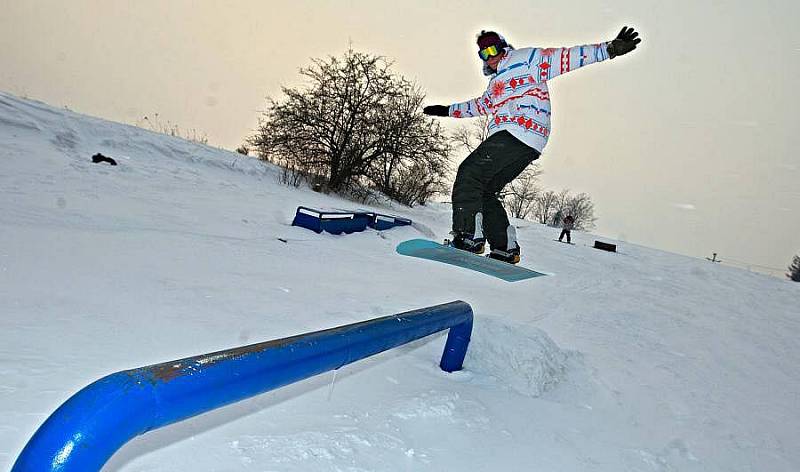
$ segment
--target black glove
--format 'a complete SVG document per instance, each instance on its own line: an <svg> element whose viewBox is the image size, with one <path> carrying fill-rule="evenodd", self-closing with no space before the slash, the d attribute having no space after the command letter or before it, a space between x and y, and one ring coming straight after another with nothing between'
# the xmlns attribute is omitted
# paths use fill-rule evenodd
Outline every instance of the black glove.
<svg viewBox="0 0 800 472"><path fill-rule="evenodd" d="M423 113L427 115L436 116L440 116L445 117L449 116L449 106L439 105L430 105L432 106L427 106L423 108Z"/></svg>
<svg viewBox="0 0 800 472"><path fill-rule="evenodd" d="M607 51L611 59L617 56L623 55L635 49L637 45L641 42L641 38L637 38L639 32L635 32L633 28L629 28L625 25L614 40L611 41L607 47Z"/></svg>

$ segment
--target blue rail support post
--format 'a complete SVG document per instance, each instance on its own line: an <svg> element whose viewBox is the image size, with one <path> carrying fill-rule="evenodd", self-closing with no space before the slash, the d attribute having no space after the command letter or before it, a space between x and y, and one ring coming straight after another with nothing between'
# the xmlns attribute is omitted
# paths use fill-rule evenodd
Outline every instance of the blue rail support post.
<svg viewBox="0 0 800 472"><path fill-rule="evenodd" d="M21 452L10 472L84 472L99 471L118 449L138 435L342 366L449 328L440 367L447 372L461 370L471 334L473 314L470 306L461 300L450 303L324 330L115 373L96 381L69 398L39 428Z"/></svg>

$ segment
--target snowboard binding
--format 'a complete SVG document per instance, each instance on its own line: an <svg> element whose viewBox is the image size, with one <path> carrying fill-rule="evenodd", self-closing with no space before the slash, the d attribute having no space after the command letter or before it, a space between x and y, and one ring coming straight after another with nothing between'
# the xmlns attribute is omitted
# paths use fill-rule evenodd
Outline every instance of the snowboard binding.
<svg viewBox="0 0 800 472"><path fill-rule="evenodd" d="M467 251L478 255L483 254L485 247L485 238L475 238L471 235L463 233L454 234L454 236L452 240L445 239L445 245L458 249Z"/></svg>
<svg viewBox="0 0 800 472"><path fill-rule="evenodd" d="M498 249L492 248L490 253L487 256L487 257L505 262L512 264L516 264L520 262L521 258L520 253L520 249L519 245L515 243L515 247L511 249L505 250Z"/></svg>

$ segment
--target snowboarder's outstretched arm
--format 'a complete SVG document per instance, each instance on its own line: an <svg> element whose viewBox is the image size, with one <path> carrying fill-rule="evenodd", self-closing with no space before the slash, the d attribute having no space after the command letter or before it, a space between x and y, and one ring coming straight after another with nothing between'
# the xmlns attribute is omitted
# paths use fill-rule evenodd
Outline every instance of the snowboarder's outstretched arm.
<svg viewBox="0 0 800 472"><path fill-rule="evenodd" d="M480 97L463 102L453 104L448 107L448 115L457 118L467 118L491 114L492 102L487 91Z"/></svg>
<svg viewBox="0 0 800 472"><path fill-rule="evenodd" d="M515 50L509 48L505 50L501 70L496 71L497 76L505 78L506 72L512 75L523 74L510 80L514 83L541 83L568 72L590 64L629 53L634 50L641 41L636 30L625 26L613 41L598 44L559 48L527 48ZM433 105L424 107L423 111L426 115L461 118L472 117L491 114L495 105L492 99L493 85L500 88L500 94L505 85L503 81L490 83L490 88L480 97L448 106L444 105Z"/></svg>
<svg viewBox="0 0 800 472"><path fill-rule="evenodd" d="M527 48L516 51L517 53L524 54L531 73L530 77L537 83L548 81L554 78L590 64L609 59L607 49L608 43L557 48Z"/></svg>
<svg viewBox="0 0 800 472"><path fill-rule="evenodd" d="M526 60L533 73L532 76L536 82L543 82L581 67L625 54L634 50L641 40L633 28L624 27L613 41L597 44L558 48L529 48L517 51L516 54L523 53L527 54Z"/></svg>
<svg viewBox="0 0 800 472"><path fill-rule="evenodd" d="M450 105L433 105L424 107L423 112L428 115L461 118L475 117L477 116L491 114L491 101L487 90L481 97Z"/></svg>

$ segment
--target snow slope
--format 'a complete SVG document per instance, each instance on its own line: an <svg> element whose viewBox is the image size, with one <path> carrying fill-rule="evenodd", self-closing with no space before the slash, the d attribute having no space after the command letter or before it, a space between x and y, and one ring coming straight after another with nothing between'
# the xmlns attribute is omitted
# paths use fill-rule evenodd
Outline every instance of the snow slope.
<svg viewBox="0 0 800 472"><path fill-rule="evenodd" d="M103 470L120 472L192 470L225 471L800 471L800 342L799 284L625 243L615 255L590 248L594 235L575 233L575 247L552 241L557 230L518 220L524 265L554 275L510 284L464 270L396 255L393 248L401 241L433 232L438 240L448 232L448 206L386 209L414 219L419 226L341 236L315 233L289 226L296 206L361 207L336 198L277 184L275 168L236 154L81 115L0 93L0 470L7 470L40 423L70 395L106 373L345 324L459 299L471 303L477 320L463 372L447 374L437 369L444 336L434 336L340 369L142 436L125 446ZM91 163L89 157L98 151L118 159L119 167Z"/></svg>

